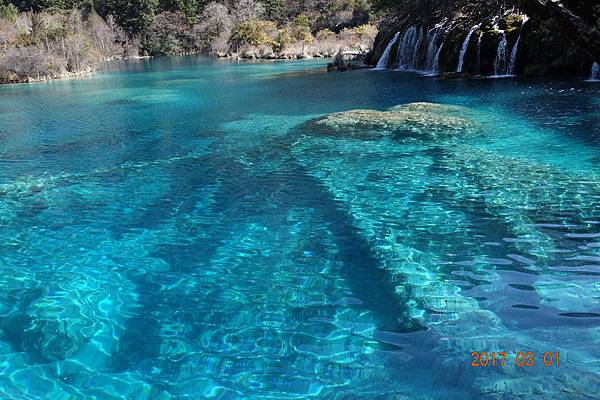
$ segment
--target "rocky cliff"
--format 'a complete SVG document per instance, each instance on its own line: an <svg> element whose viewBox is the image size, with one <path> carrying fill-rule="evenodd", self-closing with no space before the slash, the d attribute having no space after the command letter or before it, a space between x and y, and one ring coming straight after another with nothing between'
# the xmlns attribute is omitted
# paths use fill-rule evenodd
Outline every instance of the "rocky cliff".
<svg viewBox="0 0 600 400"><path fill-rule="evenodd" d="M600 60L600 3L593 0L574 0L552 1L548 0L494 1L456 1L452 2L431 0L390 12L389 18L383 22L372 52L367 59L368 63L379 68L418 70L446 74L489 76L517 75L534 76L572 76L589 77L595 60Z"/></svg>
<svg viewBox="0 0 600 400"><path fill-rule="evenodd" d="M573 44L579 46L593 56L596 60L600 60L600 2L587 0L564 0L560 1L542 0L524 0L521 5L524 12L532 16L547 30L555 30L569 37Z"/></svg>

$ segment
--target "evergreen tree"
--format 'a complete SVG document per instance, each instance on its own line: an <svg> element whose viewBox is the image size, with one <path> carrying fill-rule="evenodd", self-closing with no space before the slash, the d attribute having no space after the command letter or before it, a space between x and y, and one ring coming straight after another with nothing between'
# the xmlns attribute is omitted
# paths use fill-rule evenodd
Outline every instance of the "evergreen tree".
<svg viewBox="0 0 600 400"><path fill-rule="evenodd" d="M107 8L108 14L114 15L119 25L129 34L133 36L143 32L145 30L152 24L158 5L158 0L110 0Z"/></svg>
<svg viewBox="0 0 600 400"><path fill-rule="evenodd" d="M177 7L180 12L186 17L188 24L192 24L196 22L197 18L198 10L198 4L197 0L177 0Z"/></svg>
<svg viewBox="0 0 600 400"><path fill-rule="evenodd" d="M15 5L20 11L39 11L57 8L57 1L53 0L12 0L11 3Z"/></svg>
<svg viewBox="0 0 600 400"><path fill-rule="evenodd" d="M13 4L21 11L51 11L77 9L89 11L95 7L94 0L12 0L9 2Z"/></svg>
<svg viewBox="0 0 600 400"><path fill-rule="evenodd" d="M285 8L283 0L261 0L261 2L265 8L265 14L267 19L278 22L282 22L286 16Z"/></svg>

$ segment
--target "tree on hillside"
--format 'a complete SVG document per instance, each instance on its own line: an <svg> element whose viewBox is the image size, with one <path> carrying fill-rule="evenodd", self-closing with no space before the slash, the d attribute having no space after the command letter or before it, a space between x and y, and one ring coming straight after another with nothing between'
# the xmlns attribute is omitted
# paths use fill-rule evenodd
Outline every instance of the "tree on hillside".
<svg viewBox="0 0 600 400"><path fill-rule="evenodd" d="M265 10L265 15L268 19L279 23L283 22L286 16L285 6L283 0L261 0Z"/></svg>
<svg viewBox="0 0 600 400"><path fill-rule="evenodd" d="M263 4L254 0L237 0L230 9L230 13L235 23L251 19L260 19L264 16L265 10Z"/></svg>
<svg viewBox="0 0 600 400"><path fill-rule="evenodd" d="M132 36L142 33L145 30L152 24L158 4L158 0L109 0L107 7L110 14L114 15L118 23L126 32Z"/></svg>
<svg viewBox="0 0 600 400"><path fill-rule="evenodd" d="M198 0L177 0L177 7L182 13L185 17L188 23L188 24L192 24L196 22L198 13L199 12L198 7Z"/></svg>
<svg viewBox="0 0 600 400"><path fill-rule="evenodd" d="M94 0L10 0L10 3L14 4L20 11L53 11L73 9L90 10L94 7Z"/></svg>
<svg viewBox="0 0 600 400"><path fill-rule="evenodd" d="M271 21L252 19L248 19L239 23L234 30L231 37L231 42L238 47L245 45L256 46L266 45L271 43L270 35L274 35L277 30L275 24Z"/></svg>
<svg viewBox="0 0 600 400"><path fill-rule="evenodd" d="M207 4L199 18L199 22L194 26L194 30L200 35L206 44L206 50L213 52L218 52L225 53L228 49L228 42L233 26L233 22L226 6L220 3L214 1Z"/></svg>
<svg viewBox="0 0 600 400"><path fill-rule="evenodd" d="M300 13L292 22L292 37L302 43L302 52L304 53L306 43L311 44L314 39L312 35L311 26L309 19L305 13Z"/></svg>
<svg viewBox="0 0 600 400"><path fill-rule="evenodd" d="M39 11L48 9L53 8L56 2L53 0L12 0L11 3L15 5L20 11Z"/></svg>

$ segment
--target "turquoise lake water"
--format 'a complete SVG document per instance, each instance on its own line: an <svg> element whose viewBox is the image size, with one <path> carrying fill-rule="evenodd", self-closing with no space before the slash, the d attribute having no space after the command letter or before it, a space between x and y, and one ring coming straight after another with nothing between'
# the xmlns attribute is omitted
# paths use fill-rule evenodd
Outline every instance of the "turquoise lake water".
<svg viewBox="0 0 600 400"><path fill-rule="evenodd" d="M408 73L368 71L326 73L323 61L240 63L181 57L115 63L88 79L0 87L0 393L2 399L506 399L600 399L600 84L580 81L445 80ZM315 128L314 119L329 113L363 108L381 110L415 101L460 106L428 114L432 122L446 112L469 122L469 135L454 129L438 132L437 138L393 132L376 132L360 126L352 134ZM505 366L471 367L471 352L509 352ZM516 367L518 351L535 353L535 366ZM560 366L542 364L545 352L559 353Z"/></svg>

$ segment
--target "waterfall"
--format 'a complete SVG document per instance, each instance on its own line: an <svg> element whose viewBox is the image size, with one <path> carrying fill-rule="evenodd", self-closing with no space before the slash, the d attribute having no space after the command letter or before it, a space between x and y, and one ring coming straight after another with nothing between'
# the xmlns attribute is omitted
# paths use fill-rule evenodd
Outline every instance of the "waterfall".
<svg viewBox="0 0 600 400"><path fill-rule="evenodd" d="M499 43L496 57L494 65L494 76L498 77L501 76L506 76L507 72L507 48L508 44L506 35L504 31L500 31L502 35L502 37Z"/></svg>
<svg viewBox="0 0 600 400"><path fill-rule="evenodd" d="M508 75L515 75L516 71L516 65L519 45L523 28L526 23L529 19L527 16L523 16L523 20L522 23L517 40L515 43L511 52L510 61L508 68Z"/></svg>
<svg viewBox="0 0 600 400"><path fill-rule="evenodd" d="M389 62L389 57L393 46L397 46L397 70L403 70L422 71L430 73L437 72L439 63L440 53L442 46L436 46L444 25L445 21L436 25L435 27L428 31L423 27L412 26L406 29L403 33L399 32L391 39L376 66L375 70L385 70Z"/></svg>
<svg viewBox="0 0 600 400"><path fill-rule="evenodd" d="M440 45L435 53L435 55L433 59L433 62L430 69L431 73L438 73L439 71L439 65L440 57L445 41L445 37L444 39ZM445 21L440 24L436 25L436 28L443 32L441 33L446 36L447 32L444 28L445 22Z"/></svg>
<svg viewBox="0 0 600 400"><path fill-rule="evenodd" d="M590 78L591 81L596 81L600 80L600 65L598 62L594 62L592 66Z"/></svg>
<svg viewBox="0 0 600 400"><path fill-rule="evenodd" d="M469 43L472 36L475 31L480 28L481 24L477 24L472 27L468 33L464 41L460 52L458 65L457 68L456 72L463 72L464 58L468 49Z"/></svg>
<svg viewBox="0 0 600 400"><path fill-rule="evenodd" d="M440 56L444 43L442 43L438 49L438 50L436 53L434 60L433 69L431 69L435 72L438 72L439 70L439 64Z"/></svg>
<svg viewBox="0 0 600 400"><path fill-rule="evenodd" d="M392 39L391 39L378 62L375 68L377 70L385 70L387 65L390 52L393 46L396 42L397 41L400 34L400 32L397 32Z"/></svg>
<svg viewBox="0 0 600 400"><path fill-rule="evenodd" d="M411 65L408 67L411 69L416 69L418 65L421 46L423 40L424 34L424 29L421 27L419 30L419 32L416 43L414 45L412 54Z"/></svg>
<svg viewBox="0 0 600 400"><path fill-rule="evenodd" d="M444 32L443 28L445 23L445 20L435 26L433 29L429 31L428 36L429 37L428 42L427 51L424 68L427 73L433 74L438 72L439 58L441 50L442 44L438 48L437 42L441 31L442 35Z"/></svg>
<svg viewBox="0 0 600 400"><path fill-rule="evenodd" d="M520 41L520 35L519 35L511 52L510 61L508 66L507 75L515 75L516 62L519 43Z"/></svg>
<svg viewBox="0 0 600 400"><path fill-rule="evenodd" d="M405 70L409 69L413 69L415 64L414 61L415 48L418 41L419 34L416 27L413 26L406 30L399 45L398 50L398 69Z"/></svg>
<svg viewBox="0 0 600 400"><path fill-rule="evenodd" d="M436 26L432 31L429 32L429 38L428 42L426 59L425 64L425 70L427 71L434 72L434 59L438 49L436 43L438 35L439 30Z"/></svg>
<svg viewBox="0 0 600 400"><path fill-rule="evenodd" d="M478 38L477 57L477 74L480 75L481 75L481 47L483 35L483 32L481 32Z"/></svg>

